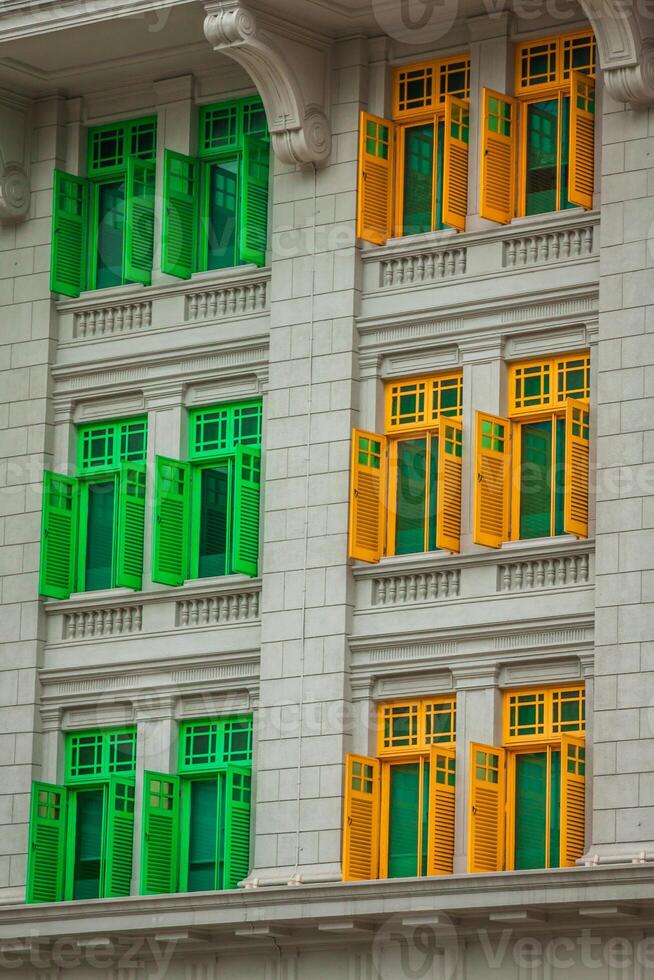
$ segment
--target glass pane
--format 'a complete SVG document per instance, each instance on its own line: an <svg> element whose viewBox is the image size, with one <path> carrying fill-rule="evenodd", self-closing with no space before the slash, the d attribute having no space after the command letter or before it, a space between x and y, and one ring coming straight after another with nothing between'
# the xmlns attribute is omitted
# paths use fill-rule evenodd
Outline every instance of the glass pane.
<svg viewBox="0 0 654 980"><path fill-rule="evenodd" d="M564 533L565 480L565 432L566 426L565 419L559 417L556 421L555 458L555 466L554 511L554 535L560 535Z"/></svg>
<svg viewBox="0 0 654 980"><path fill-rule="evenodd" d="M217 829L218 823L218 779L197 781L193 780L190 784L189 846L189 862L188 885L189 891L214 890L216 886Z"/></svg>
<svg viewBox="0 0 654 980"><path fill-rule="evenodd" d="M548 536L552 533L551 526L551 496L552 422L546 421L522 426L521 441L522 450L520 500L520 535L521 539Z"/></svg>
<svg viewBox="0 0 654 980"><path fill-rule="evenodd" d="M570 117L570 97L563 97L561 107L561 169L559 209L575 208L577 205L569 203L568 196L568 186L570 147L569 137Z"/></svg>
<svg viewBox="0 0 654 980"><path fill-rule="evenodd" d="M226 574L228 489L228 468L219 469L204 469L201 474L201 500L199 554L199 578Z"/></svg>
<svg viewBox="0 0 654 980"><path fill-rule="evenodd" d="M445 131L444 122L439 122L438 127L436 170L436 184L435 189L436 193L435 214L435 230L441 230L445 227L442 220L443 206L443 189L444 167L444 145Z"/></svg>
<svg viewBox="0 0 654 980"><path fill-rule="evenodd" d="M527 112L527 162L526 185L526 215L553 211L557 209L558 141L558 98L529 105Z"/></svg>
<svg viewBox="0 0 654 980"><path fill-rule="evenodd" d="M96 274L96 288L104 288L123 284L123 249L125 206L125 183L121 182L101 185L98 189L97 265Z"/></svg>
<svg viewBox="0 0 654 980"><path fill-rule="evenodd" d="M388 869L388 877L412 877L417 875L419 802L419 763L401 765L390 766Z"/></svg>
<svg viewBox="0 0 654 980"><path fill-rule="evenodd" d="M100 897L100 886L102 855L102 833L104 793L102 789L77 793L74 878L73 883L73 899L91 899Z"/></svg>
<svg viewBox="0 0 654 980"><path fill-rule="evenodd" d="M515 869L545 868L546 856L545 846L546 834L547 764L547 752L528 754L520 754L516 756L515 847Z"/></svg>
<svg viewBox="0 0 654 980"><path fill-rule="evenodd" d="M550 850L549 867L560 867L560 815L561 809L560 805L561 787L561 757L560 752L554 750L551 754L550 793L550 836L549 844Z"/></svg>
<svg viewBox="0 0 654 980"><path fill-rule="evenodd" d="M237 211L238 203L238 160L230 160L214 164L210 167L209 206L209 235L207 269L215 269L233 267L236 263Z"/></svg>
<svg viewBox="0 0 654 980"><path fill-rule="evenodd" d="M429 762L425 761L422 763L423 769L423 786L421 814L421 845L420 866L419 875L427 875L428 841L428 825L429 803L429 795L428 788L430 784L430 767Z"/></svg>
<svg viewBox="0 0 654 980"><path fill-rule="evenodd" d="M408 235L432 231L432 208L434 189L434 124L406 128L404 148L404 201L403 234Z"/></svg>
<svg viewBox="0 0 654 980"><path fill-rule="evenodd" d="M437 550L436 537L437 511L438 471L438 437L431 436L430 455L429 494L429 514L428 547L429 551Z"/></svg>
<svg viewBox="0 0 654 980"><path fill-rule="evenodd" d="M87 591L112 588L115 480L98 483L90 483L88 487L88 508L85 587Z"/></svg>
<svg viewBox="0 0 654 980"><path fill-rule="evenodd" d="M397 503L395 546L395 554L409 554L424 551L425 545L424 534L426 499L426 439L399 441L397 448Z"/></svg>

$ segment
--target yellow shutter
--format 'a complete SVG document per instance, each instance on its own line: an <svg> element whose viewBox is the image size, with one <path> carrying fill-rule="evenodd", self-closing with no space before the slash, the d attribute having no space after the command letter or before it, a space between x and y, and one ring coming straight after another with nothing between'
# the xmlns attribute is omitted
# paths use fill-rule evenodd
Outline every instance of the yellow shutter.
<svg viewBox="0 0 654 980"><path fill-rule="evenodd" d="M362 112L360 118L357 226L357 237L381 246L392 234L393 163L394 145L394 124L390 121Z"/></svg>
<svg viewBox="0 0 654 980"><path fill-rule="evenodd" d="M455 834L455 749L432 746L430 753L430 778L428 822L427 871L429 875L451 874L453 870Z"/></svg>
<svg viewBox="0 0 654 980"><path fill-rule="evenodd" d="M589 403L578 399L566 399L565 461L564 532L582 537L588 537L589 489Z"/></svg>
<svg viewBox="0 0 654 980"><path fill-rule="evenodd" d="M345 773L345 791L343 837L343 881L375 879L378 875L379 849L379 810L380 802L379 761L373 758L350 754L346 756Z"/></svg>
<svg viewBox="0 0 654 980"><path fill-rule="evenodd" d="M504 418L477 412L476 419L474 492L474 520L473 539L476 544L499 548L508 535L510 445L510 422Z"/></svg>
<svg viewBox="0 0 654 980"><path fill-rule="evenodd" d="M570 87L570 135L568 185L568 201L590 210L593 206L594 174L595 82L590 76L571 70Z"/></svg>
<svg viewBox="0 0 654 980"><path fill-rule="evenodd" d="M560 862L563 867L574 867L577 860L583 856L585 845L585 739L569 735L563 735L561 741L561 810L560 831L561 835Z"/></svg>
<svg viewBox="0 0 654 980"><path fill-rule="evenodd" d="M515 215L516 181L517 103L515 99L488 89L483 89L481 162L480 214L483 218L502 223L508 223Z"/></svg>
<svg viewBox="0 0 654 980"><path fill-rule="evenodd" d="M457 554L460 550L462 469L462 422L452 419L441 419L439 428L438 451L438 484L436 542L438 548L449 550Z"/></svg>
<svg viewBox="0 0 654 980"><path fill-rule="evenodd" d="M469 129L469 102L448 95L445 102L443 184L443 223L464 232L467 214L468 183Z"/></svg>
<svg viewBox="0 0 654 980"><path fill-rule="evenodd" d="M506 754L504 749L471 742L471 759L469 809L469 835L468 866L470 872L487 872L504 870L505 821L505 772Z"/></svg>
<svg viewBox="0 0 654 980"><path fill-rule="evenodd" d="M379 561L383 553L385 516L386 468L386 437L354 428L352 435L351 485L350 490L349 553L350 557L373 563Z"/></svg>

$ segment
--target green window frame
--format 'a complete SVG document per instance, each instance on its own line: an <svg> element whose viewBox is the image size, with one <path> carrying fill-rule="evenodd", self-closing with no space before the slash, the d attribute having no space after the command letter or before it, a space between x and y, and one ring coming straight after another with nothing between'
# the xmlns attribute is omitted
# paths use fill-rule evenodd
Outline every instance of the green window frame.
<svg viewBox="0 0 654 980"><path fill-rule="evenodd" d="M151 284L154 238L155 167L157 136L157 117L149 116L90 128L88 132L87 176L81 177L56 169L54 175L51 278L51 291L75 298L84 290L131 283ZM103 255L111 254L112 261L104 264L100 261ZM106 267L106 281L99 281L103 275Z"/></svg>
<svg viewBox="0 0 654 980"><path fill-rule="evenodd" d="M188 279L196 272L245 264L265 265L268 233L268 211L270 168L270 141L263 104L257 96L200 107L199 115L199 139L197 156L193 157L166 150L164 162L163 216L162 227L162 270L172 276ZM226 233L223 213L218 231L212 219L212 199L228 214L233 213L232 256L220 255L220 247L213 256L210 241L213 233L219 246Z"/></svg>

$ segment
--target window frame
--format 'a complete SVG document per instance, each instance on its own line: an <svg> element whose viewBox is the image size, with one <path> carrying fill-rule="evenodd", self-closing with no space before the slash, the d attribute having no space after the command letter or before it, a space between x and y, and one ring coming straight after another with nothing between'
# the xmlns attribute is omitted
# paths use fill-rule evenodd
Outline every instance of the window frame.
<svg viewBox="0 0 654 980"><path fill-rule="evenodd" d="M377 738L376 743L377 757L381 763L385 759L411 757L421 755L429 755L432 748L454 748L456 744L456 725L457 703L456 693L450 694L441 694L429 697L395 699L378 703L376 709ZM415 744L399 746L386 746L384 733L386 708L416 707L417 722ZM450 705L450 714L453 721L450 727L450 733L454 736L446 741L427 741L426 723L427 717L427 706L432 704Z"/></svg>
<svg viewBox="0 0 654 980"><path fill-rule="evenodd" d="M234 485L236 458L235 451L205 458L191 462L190 471L190 526L189 563L190 579L197 579L215 576L199 576L200 554L200 539L202 504L202 474L204 470L220 468L226 464L228 472L227 486L228 496L226 511L226 556L224 577L232 574L232 540L234 532Z"/></svg>

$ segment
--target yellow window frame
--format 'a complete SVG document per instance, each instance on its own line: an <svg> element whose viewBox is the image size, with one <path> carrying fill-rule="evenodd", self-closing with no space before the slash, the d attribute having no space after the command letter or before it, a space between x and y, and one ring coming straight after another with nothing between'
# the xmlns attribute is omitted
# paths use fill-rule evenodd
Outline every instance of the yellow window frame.
<svg viewBox="0 0 654 980"><path fill-rule="evenodd" d="M467 100L470 95L470 78L471 58L469 53L464 52L441 59L434 59L397 66L393 69L392 84L392 120L399 121L432 115L440 109L444 110L446 96L449 94ZM431 78L431 96L425 98L421 104L406 108L403 100L402 89L404 78L412 73L422 73L425 79ZM466 81L463 89L449 92L447 88L447 76L458 64L464 67L455 69L465 71Z"/></svg>
<svg viewBox="0 0 654 980"><path fill-rule="evenodd" d="M380 759L399 756L413 756L430 752L433 747L452 748L456 742L456 694L448 694L429 697L396 700L380 703L377 710L377 754ZM405 709L407 716L415 718L415 738L409 744L401 745L388 744L385 736L386 720L390 717L393 709L400 710ZM449 739L443 740L439 737L435 740L433 721L437 715L447 713L438 709L449 709L450 718ZM428 723L431 716L432 724Z"/></svg>
<svg viewBox="0 0 654 980"><path fill-rule="evenodd" d="M425 779L425 762L430 762L430 756L427 752L414 753L402 757L387 759L381 763L381 785L379 871L380 878L388 878L389 839L390 819L390 784L391 766L396 765L419 764L419 791L418 814L422 815L425 802L424 794L429 792L429 781ZM423 844L423 833L422 820L419 816L417 831L417 865L420 869ZM426 877L426 875L419 874L418 877Z"/></svg>
<svg viewBox="0 0 654 980"><path fill-rule="evenodd" d="M404 236L404 219L405 163L405 143L407 130L413 128L428 124L433 124L434 132L432 164L433 188L431 210L431 231L436 229L436 216L437 198L436 189L439 143L439 123L444 122L445 114L445 103L441 110L420 115L396 127L395 151L395 205L393 218L394 228L394 234L398 237Z"/></svg>
<svg viewBox="0 0 654 980"><path fill-rule="evenodd" d="M535 94L531 89L528 97L522 97L518 103L519 124L518 129L518 205L517 212L519 216L526 216L527 153L528 131L528 113L530 105L547 100L557 99L558 103L557 120L557 155L556 210L561 210L558 206L561 200L561 188L563 140L563 98L569 94L569 83L564 90L556 89L548 92L542 90Z"/></svg>
<svg viewBox="0 0 654 980"><path fill-rule="evenodd" d="M389 381L385 385L385 433L392 436L417 431L423 432L436 428L441 417L462 419L463 374L461 369L454 371L422 376L416 376ZM410 395L412 388L424 397L424 406L421 412L416 412L414 421L399 421L403 418L409 418L409 414L402 416L400 400L402 396ZM456 389L457 397L456 409L442 407L443 391Z"/></svg>
<svg viewBox="0 0 654 980"><path fill-rule="evenodd" d="M518 756L530 754L536 751L546 752L547 756L547 782L545 808L545 860L544 869L549 869L551 865L550 843L551 827L551 805L552 787L551 772L552 768L551 757L553 752L561 752L561 742L547 742L507 751L506 758L507 769L506 780L507 789L506 804L507 810L505 851L506 871L515 870L515 830L516 808L516 764ZM561 852L563 843L561 835L560 846ZM556 867L562 867L559 863Z"/></svg>
<svg viewBox="0 0 654 980"><path fill-rule="evenodd" d="M518 688L504 691L502 704L503 726L503 745L508 748L518 745L526 745L530 747L560 742L562 735L575 735L583 737L585 733L585 687L584 683L577 683L544 687ZM515 727L512 723L512 708L518 704L517 698L529 698L535 699L542 698L543 712L543 723L534 734L521 734L514 731ZM562 721L560 707L564 702L575 700L579 706L579 723L574 727L567 727L573 723ZM565 695L574 695L574 697L565 697Z"/></svg>
<svg viewBox="0 0 654 980"><path fill-rule="evenodd" d="M508 414L510 418L529 416L533 420L548 413L565 411L566 398L577 398L590 401L590 351L580 351L575 353L516 361L509 364L509 385ZM524 394L524 383L526 378L536 376L538 371L543 381L547 380L548 392L536 397ZM559 375L563 372L563 376L580 369L584 372L585 378L583 388L569 389L565 383L563 389L559 392ZM520 394L518 390L519 382L523 386ZM581 367L575 365L579 361L583 362Z"/></svg>
<svg viewBox="0 0 654 980"><path fill-rule="evenodd" d="M520 536L521 493L522 487L522 427L537 422L551 421L554 433L556 426L556 420L565 417L565 410L556 412L544 411L532 414L511 423L512 455L510 523L510 540L523 540ZM550 488L550 536L554 536L556 501L556 483L554 479ZM556 453L557 445L556 438L552 438L551 459L551 473L556 475L557 457Z"/></svg>
<svg viewBox="0 0 654 980"><path fill-rule="evenodd" d="M551 94L563 89L568 90L571 71L577 70L594 78L596 74L597 58L597 46L592 30L587 29L575 32L541 37L518 43L515 49L515 96L530 96L537 92L540 99L544 95ZM532 84L526 83L523 71L524 61L529 58L529 53L546 46L550 48L554 68L543 81ZM572 50L576 41L588 40L590 51L590 71L565 65L566 51Z"/></svg>

